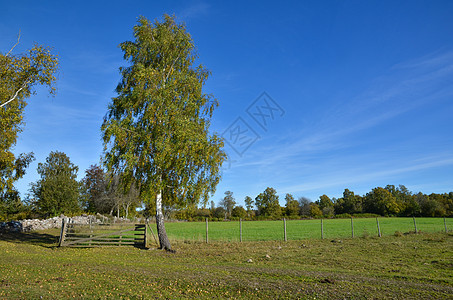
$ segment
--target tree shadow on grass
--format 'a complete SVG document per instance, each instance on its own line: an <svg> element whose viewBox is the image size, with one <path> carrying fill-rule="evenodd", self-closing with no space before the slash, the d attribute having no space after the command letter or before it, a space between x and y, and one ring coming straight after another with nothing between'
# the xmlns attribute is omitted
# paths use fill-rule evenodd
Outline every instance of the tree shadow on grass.
<svg viewBox="0 0 453 300"><path fill-rule="evenodd" d="M32 232L26 232L28 233L20 232L0 232L0 240L14 243L25 244L30 244L39 246L47 248L53 248L58 246L59 236L54 235L46 233Z"/></svg>

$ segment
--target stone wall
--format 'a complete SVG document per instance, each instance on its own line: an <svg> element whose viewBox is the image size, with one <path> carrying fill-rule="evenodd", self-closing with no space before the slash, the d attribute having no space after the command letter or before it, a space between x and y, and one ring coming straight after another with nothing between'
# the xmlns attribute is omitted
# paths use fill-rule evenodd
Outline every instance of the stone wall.
<svg viewBox="0 0 453 300"><path fill-rule="evenodd" d="M130 220L125 218L109 217L98 214L96 216L92 215L85 215L73 217L70 218L65 216L55 217L47 219L29 219L17 221L4 222L0 222L0 232L12 231L13 232L27 232L40 230L44 230L54 228L61 228L62 221L65 217L69 222L78 224L109 223L120 223L139 222L144 221L140 219Z"/></svg>
<svg viewBox="0 0 453 300"><path fill-rule="evenodd" d="M78 216L70 218L63 216L58 217L54 217L49 219L40 220L42 219L29 219L17 221L4 222L0 222L0 231L26 232L49 229L52 228L61 228L63 218L69 220L74 223L82 224L86 224L95 223L95 222L100 223L101 221L96 219L96 216Z"/></svg>

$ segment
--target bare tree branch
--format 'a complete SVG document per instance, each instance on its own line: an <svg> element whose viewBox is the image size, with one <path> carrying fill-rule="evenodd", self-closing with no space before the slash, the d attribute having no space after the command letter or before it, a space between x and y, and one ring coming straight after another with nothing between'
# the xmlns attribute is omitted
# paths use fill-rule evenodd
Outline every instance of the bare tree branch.
<svg viewBox="0 0 453 300"><path fill-rule="evenodd" d="M18 36L17 41L5 56L7 57L12 51L19 43L21 34L20 31L19 32Z"/></svg>

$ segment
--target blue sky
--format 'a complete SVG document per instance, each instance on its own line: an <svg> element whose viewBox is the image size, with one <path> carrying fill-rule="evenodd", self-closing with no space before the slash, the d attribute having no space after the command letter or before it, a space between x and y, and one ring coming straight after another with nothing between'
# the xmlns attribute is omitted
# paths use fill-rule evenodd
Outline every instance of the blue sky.
<svg viewBox="0 0 453 300"><path fill-rule="evenodd" d="M51 151L64 151L79 168L79 179L90 165L98 163L102 152L100 125L119 78L118 68L125 64L117 44L132 39L132 28L140 15L152 19L161 18L164 13L175 14L179 21L185 22L197 46L200 62L213 72L204 90L218 98L220 105L212 121L212 130L222 134L229 143L225 149L229 155L229 162L224 164L222 180L213 199L215 203L230 189L239 203L248 195L253 198L269 186L277 189L282 206L285 193L307 197L314 201L322 194L340 198L345 187L361 195L378 186L403 184L412 192L439 193L453 191L453 1L261 1L240 2L174 1L0 1L0 51L6 53L15 42L20 30L21 41L15 53L28 49L35 42L53 47L60 60L60 68L57 97L49 97L44 89L38 88L38 95L31 97L25 113L26 125L15 148L15 153L34 151L36 160L30 167L26 176L16 184L24 197L31 183L38 179L37 164L44 161Z"/></svg>

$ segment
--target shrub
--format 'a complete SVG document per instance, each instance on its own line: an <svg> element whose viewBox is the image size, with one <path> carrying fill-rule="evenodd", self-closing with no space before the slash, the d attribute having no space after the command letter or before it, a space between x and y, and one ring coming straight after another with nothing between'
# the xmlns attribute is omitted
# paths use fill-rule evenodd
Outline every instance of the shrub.
<svg viewBox="0 0 453 300"><path fill-rule="evenodd" d="M342 213L344 214L338 214L334 217L337 218L351 218L351 215L347 213Z"/></svg>
<svg viewBox="0 0 453 300"><path fill-rule="evenodd" d="M241 218L245 218L247 215L247 211L241 206L237 206L233 208L232 212L232 216L236 218L237 219Z"/></svg>

